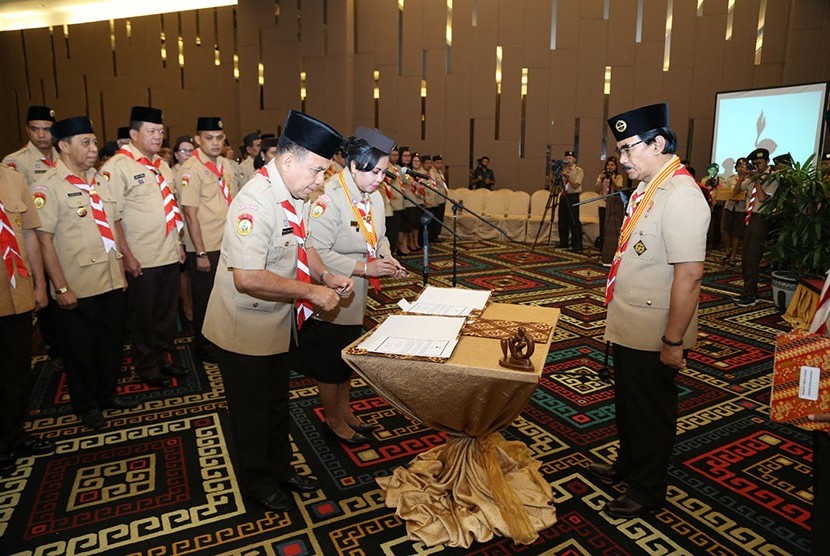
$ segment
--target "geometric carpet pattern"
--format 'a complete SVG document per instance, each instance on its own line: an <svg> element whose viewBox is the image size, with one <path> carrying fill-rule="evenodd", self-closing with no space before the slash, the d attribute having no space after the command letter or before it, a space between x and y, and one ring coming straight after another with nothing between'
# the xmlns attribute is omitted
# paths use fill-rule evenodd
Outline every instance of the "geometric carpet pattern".
<svg viewBox="0 0 830 556"><path fill-rule="evenodd" d="M198 365L192 354L189 328L181 328L173 358L189 372L166 390L142 387L134 373L127 345L119 390L144 401L131 411L108 411L105 430L86 430L69 408L65 377L45 353L36 354L34 372L39 373L28 426L33 433L57 442L55 455L22 459L15 475L0 480L0 554L51 555L113 554L122 555L244 555L509 554L623 555L630 554L804 555L809 553L811 446L808 433L767 419L775 334L788 328L771 302L768 289L761 288L762 303L742 309L730 301L742 286L738 267L719 264L720 252L709 253L701 296L699 341L678 381L679 415L667 505L655 514L632 520L617 520L598 510L622 488L595 481L585 470L590 461L612 461L616 450L612 383L602 378L606 361L603 300L606 271L593 248L580 255L542 245L534 252L508 243L463 243L457 261L459 286L494 290L493 301L560 308L561 313L541 381L521 415L502 432L506 439L525 442L553 491L558 520L528 547L502 537L461 550L409 541L404 524L385 504L375 478L386 476L418 454L444 443L448 437L400 414L358 377L352 379L353 410L365 422L381 425L369 444L351 448L323 436L321 408L315 382L297 369L291 373L291 428L297 470L318 477L319 491L295 497L299 508L287 513L262 512L240 495L226 438L227 414L220 372L215 364ZM421 257L402 259L411 272L406 280L383 280L383 290L368 300L367 328L397 309L397 300L416 297L421 288ZM452 286L451 243L431 246L430 284Z"/></svg>

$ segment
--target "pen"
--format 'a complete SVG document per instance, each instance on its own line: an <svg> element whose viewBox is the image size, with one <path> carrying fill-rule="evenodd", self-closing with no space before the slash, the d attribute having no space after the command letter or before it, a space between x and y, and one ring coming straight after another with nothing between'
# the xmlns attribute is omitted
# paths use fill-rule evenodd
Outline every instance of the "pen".
<svg viewBox="0 0 830 556"><path fill-rule="evenodd" d="M400 266L396 265L395 266L396 271L406 271L406 269ZM380 259L384 259L386 258L382 255L379 255L378 258Z"/></svg>
<svg viewBox="0 0 830 556"><path fill-rule="evenodd" d="M343 287L336 291L337 295L342 295L348 289L348 285L344 285ZM314 312L310 318L314 318L318 317L323 313L323 309L318 309L318 310Z"/></svg>

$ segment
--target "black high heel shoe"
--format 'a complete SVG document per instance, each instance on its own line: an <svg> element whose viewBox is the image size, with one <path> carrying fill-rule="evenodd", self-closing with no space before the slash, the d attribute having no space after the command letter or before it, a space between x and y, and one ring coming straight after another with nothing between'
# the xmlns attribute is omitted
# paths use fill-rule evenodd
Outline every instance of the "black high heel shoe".
<svg viewBox="0 0 830 556"><path fill-rule="evenodd" d="M357 445L368 444L369 439L356 431L350 438L344 438L339 435L325 422L323 429L324 434L334 438L348 445L356 446Z"/></svg>
<svg viewBox="0 0 830 556"><path fill-rule="evenodd" d="M350 425L351 428L358 433L371 433L380 428L378 425L361 423L357 425Z"/></svg>

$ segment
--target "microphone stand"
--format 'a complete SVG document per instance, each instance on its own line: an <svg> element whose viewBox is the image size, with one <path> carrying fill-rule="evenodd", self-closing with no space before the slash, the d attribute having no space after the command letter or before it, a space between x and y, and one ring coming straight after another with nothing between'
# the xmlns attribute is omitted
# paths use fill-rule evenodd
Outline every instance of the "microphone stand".
<svg viewBox="0 0 830 556"><path fill-rule="evenodd" d="M424 231L424 240L423 251L424 255L423 272L423 284L427 285L429 272L428 255L429 246L428 237L428 223L433 217L432 213L420 205L417 200L409 196L403 189L398 187L389 182L391 188L416 207L423 213L420 220ZM435 220L439 225L450 233L453 237L453 286L455 286L457 280L456 273L455 260L457 256L457 242L458 236L455 231L439 220Z"/></svg>

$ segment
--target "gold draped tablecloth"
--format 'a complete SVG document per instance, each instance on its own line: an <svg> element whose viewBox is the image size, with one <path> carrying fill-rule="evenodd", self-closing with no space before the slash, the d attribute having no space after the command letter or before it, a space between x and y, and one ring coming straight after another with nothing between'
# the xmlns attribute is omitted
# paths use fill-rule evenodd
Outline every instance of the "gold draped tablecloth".
<svg viewBox="0 0 830 556"><path fill-rule="evenodd" d="M392 405L405 414L451 436L447 443L417 456L407 466L396 468L391 476L377 479L389 508L396 508L396 515L405 521L409 537L430 546L441 544L467 548L475 541L485 542L497 535L506 536L521 544L531 544L538 536L538 532L557 522L551 488L538 471L541 462L535 461L525 443L505 441L498 431L512 423L526 405L538 383L547 355L552 334L559 316L559 309L494 303L485 308L482 318L527 323L539 322L551 325L545 342L538 342L533 356L534 371L518 371L500 367L498 361L503 357L499 339L462 335L451 357L444 362L383 357L362 353L356 347L365 336L343 350L343 358Z"/></svg>

